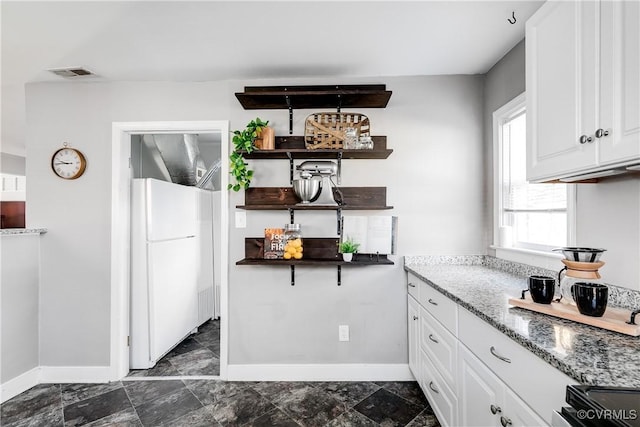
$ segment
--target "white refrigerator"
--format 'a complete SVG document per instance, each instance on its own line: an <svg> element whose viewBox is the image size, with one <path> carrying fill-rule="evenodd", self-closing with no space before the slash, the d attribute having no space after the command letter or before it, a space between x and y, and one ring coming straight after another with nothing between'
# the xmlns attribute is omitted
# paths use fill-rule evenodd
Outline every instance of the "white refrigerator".
<svg viewBox="0 0 640 427"><path fill-rule="evenodd" d="M199 189L149 178L133 180L131 227L132 244L131 265L130 369L147 369L155 366L157 361L198 327L199 291L201 276L201 242L198 236Z"/></svg>

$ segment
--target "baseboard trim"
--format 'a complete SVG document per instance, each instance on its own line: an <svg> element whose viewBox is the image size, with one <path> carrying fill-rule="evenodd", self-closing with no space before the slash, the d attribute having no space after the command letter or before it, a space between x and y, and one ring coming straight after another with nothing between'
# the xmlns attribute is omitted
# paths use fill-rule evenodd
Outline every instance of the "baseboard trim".
<svg viewBox="0 0 640 427"><path fill-rule="evenodd" d="M82 366L78 367L60 366L40 366L40 383L106 383L112 380L111 370L111 366Z"/></svg>
<svg viewBox="0 0 640 427"><path fill-rule="evenodd" d="M410 371L408 364L276 364L229 364L227 368L227 379L231 381L413 381L414 377Z"/></svg>
<svg viewBox="0 0 640 427"><path fill-rule="evenodd" d="M0 385L0 403L3 403L39 384L40 372L40 367L36 367Z"/></svg>

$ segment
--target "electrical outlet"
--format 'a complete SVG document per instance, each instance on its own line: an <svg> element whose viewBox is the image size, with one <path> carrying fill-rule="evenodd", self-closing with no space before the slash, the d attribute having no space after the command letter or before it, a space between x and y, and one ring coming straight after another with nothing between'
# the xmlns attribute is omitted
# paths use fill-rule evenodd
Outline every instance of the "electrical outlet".
<svg viewBox="0 0 640 427"><path fill-rule="evenodd" d="M349 326L347 325L339 325L339 341L348 341L350 340L349 333Z"/></svg>
<svg viewBox="0 0 640 427"><path fill-rule="evenodd" d="M235 227L238 228L245 228L247 227L247 223L246 212L242 211L238 211L236 212L235 213Z"/></svg>

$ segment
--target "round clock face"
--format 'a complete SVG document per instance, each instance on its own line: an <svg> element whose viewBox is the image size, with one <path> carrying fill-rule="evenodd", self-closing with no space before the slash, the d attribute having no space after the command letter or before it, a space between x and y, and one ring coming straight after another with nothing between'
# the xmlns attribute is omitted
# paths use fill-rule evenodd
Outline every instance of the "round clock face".
<svg viewBox="0 0 640 427"><path fill-rule="evenodd" d="M86 160L82 153L76 149L65 147L55 152L52 158L51 166L55 174L64 179L75 179L79 177L84 173L86 166Z"/></svg>

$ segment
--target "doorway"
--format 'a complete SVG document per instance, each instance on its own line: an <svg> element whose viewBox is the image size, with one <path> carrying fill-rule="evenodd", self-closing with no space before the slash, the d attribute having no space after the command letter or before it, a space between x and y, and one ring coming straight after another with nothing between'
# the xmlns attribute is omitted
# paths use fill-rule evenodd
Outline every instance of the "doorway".
<svg viewBox="0 0 640 427"><path fill-rule="evenodd" d="M205 138L213 136L220 142L220 159L228 159L228 149L229 121L207 121L205 122L127 122L113 123L112 130L112 208L111 283L112 287L111 300L111 374L112 380L119 380L128 375L130 366L129 351L131 296L131 186L133 177L132 160L137 155L132 148L132 141L140 140L139 135L151 134L158 135L182 134L187 135L201 135ZM215 183L221 190L219 199L219 222L213 231L219 236L219 250L215 257L219 273L219 300L218 314L220 318L218 325L206 324L202 326L207 330L219 326L219 375L209 377L225 379L227 370L227 347L228 243L228 194L226 190L228 182L228 162L222 161L220 165L219 182Z"/></svg>

